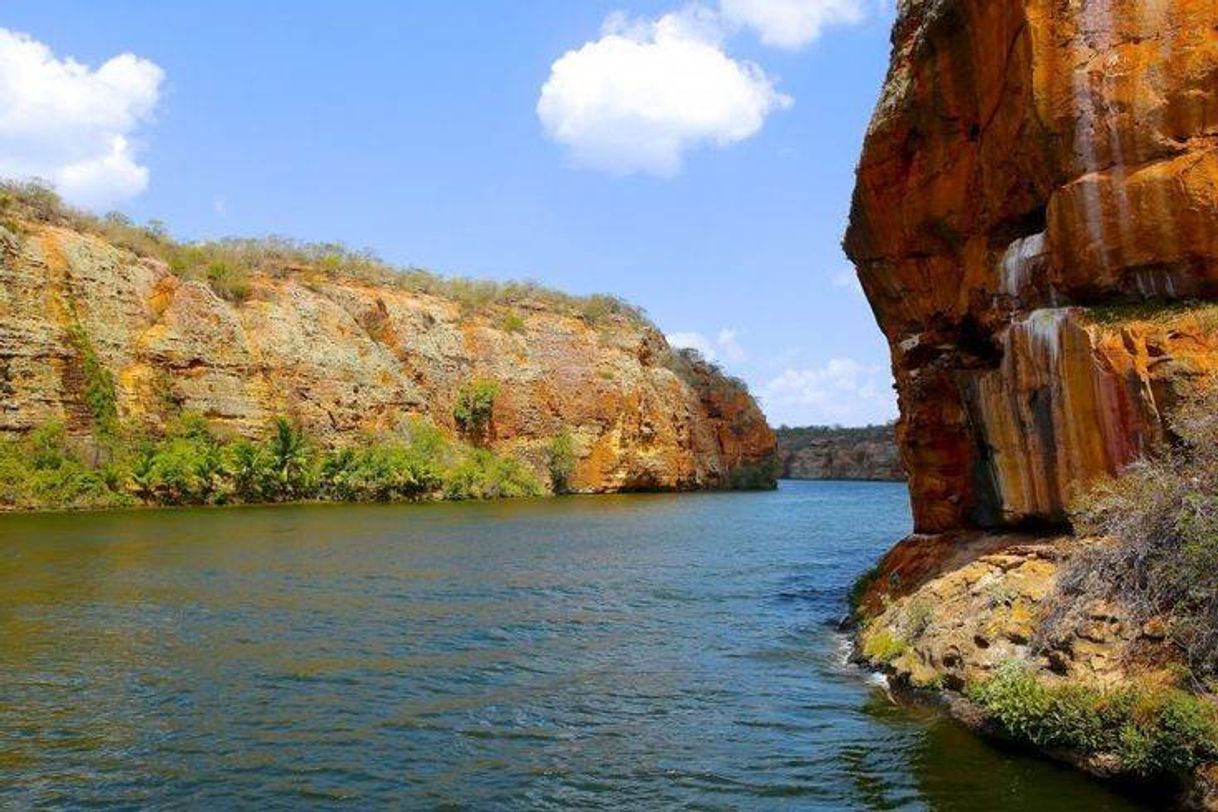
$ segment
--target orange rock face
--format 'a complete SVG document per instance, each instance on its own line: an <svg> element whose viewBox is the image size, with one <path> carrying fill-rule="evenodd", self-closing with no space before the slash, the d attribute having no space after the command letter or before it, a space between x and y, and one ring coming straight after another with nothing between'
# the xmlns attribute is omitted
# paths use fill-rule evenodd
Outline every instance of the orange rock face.
<svg viewBox="0 0 1218 812"><path fill-rule="evenodd" d="M1208 319L1116 306L1218 298L1218 0L903 0L894 34L893 62L861 159L846 246L891 347L902 412L900 434L919 531L1060 522L1071 490L1100 474L1111 473L1164 438L1167 416L1184 389L1213 374L1217 347ZM1088 314L1099 305L1112 312L1100 320Z"/></svg>
<svg viewBox="0 0 1218 812"><path fill-rule="evenodd" d="M462 385L477 379L499 384L485 441L497 451L517 456L547 481L548 448L556 436L569 433L577 460L569 486L582 492L725 487L740 469L763 464L776 452L776 439L747 390L708 367L676 363L661 332L639 319L614 314L594 322L534 300L469 310L453 299L291 269L252 277L250 297L239 305L223 300L205 283L181 279L156 260L141 259L98 238L64 228L30 224L21 235L0 226L0 436L15 437L49 421L62 421L74 435L88 435L94 429L86 398L81 348L70 338L74 324L86 335L99 361L114 375L121 418L155 428L180 409L203 413L219 430L249 436L262 433L273 416L288 415L327 445L339 445L369 434L392 432L411 416L425 416L450 435L458 434L452 411Z"/></svg>

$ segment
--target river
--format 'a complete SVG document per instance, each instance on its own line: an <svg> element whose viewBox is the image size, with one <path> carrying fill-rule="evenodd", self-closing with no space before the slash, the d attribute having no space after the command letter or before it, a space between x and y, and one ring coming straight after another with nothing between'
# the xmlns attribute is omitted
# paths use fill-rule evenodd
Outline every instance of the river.
<svg viewBox="0 0 1218 812"><path fill-rule="evenodd" d="M984 744L933 712L894 706L876 680L844 663L844 640L833 628L851 582L911 526L903 485L785 481L776 493L611 496L510 502L379 506L313 506L0 516L0 806L23 808L100 806L289 809L330 806L488 809L635 808L753 809L1120 810L1137 808L1076 773Z"/></svg>

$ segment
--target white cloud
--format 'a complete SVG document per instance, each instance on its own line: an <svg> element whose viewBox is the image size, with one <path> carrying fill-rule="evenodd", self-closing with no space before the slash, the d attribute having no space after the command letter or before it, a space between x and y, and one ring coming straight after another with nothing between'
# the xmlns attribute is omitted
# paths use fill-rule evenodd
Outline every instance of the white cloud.
<svg viewBox="0 0 1218 812"><path fill-rule="evenodd" d="M898 416L889 370L880 366L866 366L851 359L839 358L819 367L798 369L790 368L764 384L759 393L765 409L772 422L795 425L832 424L855 425L886 422Z"/></svg>
<svg viewBox="0 0 1218 812"><path fill-rule="evenodd" d="M700 332L676 332L665 335L668 342L673 348L682 349L686 348L697 350L703 357L712 362L742 363L749 357L739 341L740 331L734 328L722 328L713 340Z"/></svg>
<svg viewBox="0 0 1218 812"><path fill-rule="evenodd" d="M793 50L803 47L818 38L827 25L857 23L863 19L865 11L865 0L721 0L722 15L727 22L755 30L763 43L774 47Z"/></svg>
<svg viewBox="0 0 1218 812"><path fill-rule="evenodd" d="M643 172L670 177L679 172L685 152L700 146L726 147L755 135L772 112L790 106L791 99L776 90L773 80L755 63L734 60L723 49L721 19L704 7L692 6L650 21L632 21L619 13L606 19L601 38L568 52L554 62L537 105L537 113L548 137L567 147L574 165L624 174Z"/></svg>
<svg viewBox="0 0 1218 812"><path fill-rule="evenodd" d="M156 64L128 53L115 56L94 70L72 59L58 59L46 46L26 35L0 28L0 176L15 178L39 177L52 182L69 201L96 209L133 196L147 187L148 169L138 163L131 138L140 125L149 120L158 101L165 73Z"/></svg>

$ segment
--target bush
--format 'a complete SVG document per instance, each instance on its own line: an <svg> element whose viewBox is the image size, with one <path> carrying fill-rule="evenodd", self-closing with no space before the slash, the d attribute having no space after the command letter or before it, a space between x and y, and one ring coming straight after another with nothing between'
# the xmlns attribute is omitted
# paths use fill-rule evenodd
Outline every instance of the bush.
<svg viewBox="0 0 1218 812"><path fill-rule="evenodd" d="M781 463L776 455L771 455L760 462L738 466L731 471L729 480L731 488L735 490L774 490L777 486L778 476L781 472Z"/></svg>
<svg viewBox="0 0 1218 812"><path fill-rule="evenodd" d="M444 486L444 497L451 499L483 499L528 497L540 495L541 487L532 473L517 460L498 456L484 449L474 449L461 460L449 473Z"/></svg>
<svg viewBox="0 0 1218 812"><path fill-rule="evenodd" d="M987 681L969 686L966 693L1014 740L1042 748L1064 747L1086 754L1109 753L1117 756L1124 772L1143 777L1182 776L1218 755L1218 714L1212 704L1179 690L1125 688L1108 694L1087 686L1069 685L1052 687L1038 681L1031 672L1018 663L1006 663Z"/></svg>
<svg viewBox="0 0 1218 812"><path fill-rule="evenodd" d="M503 316L499 325L502 330L509 333L520 333L524 331L526 326L522 317L514 311L510 311Z"/></svg>
<svg viewBox="0 0 1218 812"><path fill-rule="evenodd" d="M573 439L569 432L565 431L551 439L548 450L548 468L553 492L559 494L568 493L570 486L570 478L574 471L577 462Z"/></svg>
<svg viewBox="0 0 1218 812"><path fill-rule="evenodd" d="M498 393L498 384L488 380L480 379L467 382L461 386L458 391L453 411L453 417L458 427L462 432L476 436L482 436L489 427L493 414L494 401Z"/></svg>
<svg viewBox="0 0 1218 812"><path fill-rule="evenodd" d="M251 283L249 273L245 270L222 261L215 261L208 264L206 268L206 277L212 289L220 296L229 301L237 303L246 301L251 293Z"/></svg>
<svg viewBox="0 0 1218 812"><path fill-rule="evenodd" d="M99 359L89 336L79 321L75 321L68 329L67 334L70 341L80 355L85 379L85 401L99 435L112 435L116 429L118 422L117 394L115 377Z"/></svg>
<svg viewBox="0 0 1218 812"><path fill-rule="evenodd" d="M1100 482L1071 504L1071 519L1078 533L1110 538L1111 544L1095 545L1076 556L1065 569L1052 603L1056 608L1046 626L1046 638L1070 619L1072 609L1100 599L1114 599L1127 608L1136 624L1158 617L1168 618L1173 641L1182 648L1194 673L1205 678L1218 673L1218 395L1205 394L1180 409L1171 423L1176 442L1158 458L1138 461L1117 478Z"/></svg>

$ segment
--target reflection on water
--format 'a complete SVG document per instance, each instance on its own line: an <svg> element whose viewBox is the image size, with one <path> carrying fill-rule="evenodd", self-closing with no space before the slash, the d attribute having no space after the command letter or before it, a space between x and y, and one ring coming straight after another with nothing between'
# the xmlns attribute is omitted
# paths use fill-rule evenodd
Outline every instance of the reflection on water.
<svg viewBox="0 0 1218 812"><path fill-rule="evenodd" d="M778 493L576 498L530 502L409 506L324 506L0 517L0 803L23 806L144 805L295 808L347 801L357 806L458 804L474 808L639 807L885 809L1128 809L1132 806L1075 774L989 748L931 713L894 707L871 681L842 662L843 642L827 624L841 612L848 584L910 525L903 487L878 484L785 483Z"/></svg>

